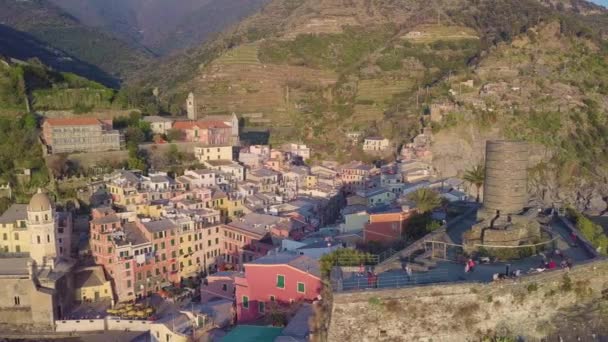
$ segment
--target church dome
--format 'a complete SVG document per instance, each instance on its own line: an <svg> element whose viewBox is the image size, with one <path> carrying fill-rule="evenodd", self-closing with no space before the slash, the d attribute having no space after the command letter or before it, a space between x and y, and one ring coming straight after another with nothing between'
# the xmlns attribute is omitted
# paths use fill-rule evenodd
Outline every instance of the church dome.
<svg viewBox="0 0 608 342"><path fill-rule="evenodd" d="M27 210L33 212L39 212L51 210L52 206L51 200L46 193L43 193L40 187L37 192L31 199L28 206Z"/></svg>

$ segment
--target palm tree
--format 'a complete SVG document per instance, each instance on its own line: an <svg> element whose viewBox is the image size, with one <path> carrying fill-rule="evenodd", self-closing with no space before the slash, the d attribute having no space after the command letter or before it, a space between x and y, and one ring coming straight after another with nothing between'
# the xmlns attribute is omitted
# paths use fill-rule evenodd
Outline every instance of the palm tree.
<svg viewBox="0 0 608 342"><path fill-rule="evenodd" d="M429 212L438 207L442 205L442 200L438 193L430 189L426 188L421 188L410 194L408 198L415 203L417 207L421 214Z"/></svg>
<svg viewBox="0 0 608 342"><path fill-rule="evenodd" d="M485 167L483 164L479 164L471 169L466 171L463 178L465 181L475 186L477 195L476 196L476 202L480 202L480 190L484 183L485 179Z"/></svg>

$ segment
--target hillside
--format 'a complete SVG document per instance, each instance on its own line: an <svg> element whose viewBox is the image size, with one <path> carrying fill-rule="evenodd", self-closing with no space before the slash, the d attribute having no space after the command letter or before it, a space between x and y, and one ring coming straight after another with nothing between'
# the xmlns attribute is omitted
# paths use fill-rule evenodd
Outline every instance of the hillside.
<svg viewBox="0 0 608 342"><path fill-rule="evenodd" d="M419 130L421 123L432 125L436 134L435 165L446 176L456 175L480 161L484 139L501 137L525 139L535 144L532 192L547 203L559 198L585 209L608 193L594 184L602 178L608 156L605 149L606 80L606 47L607 17L605 9L584 1L530 0L485 1L460 0L392 2L373 2L361 0L275 0L234 29L199 48L148 69L131 80L131 84L144 89L159 86L168 109L181 105L187 92L194 91L201 113L237 112L249 126L271 126L273 143L298 139L310 144L319 155L343 159L353 152L346 142L345 132L355 130L391 137L396 144L409 141ZM564 187L567 176L555 177L546 175L565 167L571 175L595 189L595 193L579 194L580 184ZM439 107L444 110L442 122L431 122L429 114Z"/></svg>
<svg viewBox="0 0 608 342"><path fill-rule="evenodd" d="M30 109L35 112L51 110L70 111L76 114L88 113L94 110L122 110L138 106L145 108L139 103L132 103L139 98L131 97L126 91L117 91L73 73L60 72L45 65L38 59L31 59L27 61L0 58L0 116L14 116L27 113Z"/></svg>
<svg viewBox="0 0 608 342"><path fill-rule="evenodd" d="M136 45L143 46L157 54L164 55L169 54L177 50L194 46L204 41L214 33L219 32L257 10L269 0L183 0L177 1L155 0L49 0L89 26L99 28Z"/></svg>
<svg viewBox="0 0 608 342"><path fill-rule="evenodd" d="M4 26L0 33L2 41L11 43L6 45L2 44L2 53L9 56L16 56L28 54L32 57L38 57L32 52L28 52L25 47L19 44L19 40L23 38L30 44L36 45L41 49L49 52L39 57L43 62L64 71L77 71L70 68L62 69L65 60L81 65L80 70L82 75L109 85L117 85L119 80L140 67L150 60L151 54L142 49L134 48L125 42L94 28L90 28L46 0L30 0L26 1L8 0L0 0L0 24Z"/></svg>

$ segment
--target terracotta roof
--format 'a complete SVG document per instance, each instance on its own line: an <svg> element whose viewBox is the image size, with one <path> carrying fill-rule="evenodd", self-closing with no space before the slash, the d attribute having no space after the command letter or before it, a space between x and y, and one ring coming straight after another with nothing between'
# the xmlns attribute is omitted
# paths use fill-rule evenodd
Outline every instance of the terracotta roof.
<svg viewBox="0 0 608 342"><path fill-rule="evenodd" d="M89 117L77 118L49 118L44 121L52 126L76 126L74 125L80 126L97 125L101 124L100 119Z"/></svg>
<svg viewBox="0 0 608 342"><path fill-rule="evenodd" d="M202 129L215 128L231 128L230 126L221 121L213 120L205 120L201 121L176 121L173 126L174 129L191 129L195 126Z"/></svg>

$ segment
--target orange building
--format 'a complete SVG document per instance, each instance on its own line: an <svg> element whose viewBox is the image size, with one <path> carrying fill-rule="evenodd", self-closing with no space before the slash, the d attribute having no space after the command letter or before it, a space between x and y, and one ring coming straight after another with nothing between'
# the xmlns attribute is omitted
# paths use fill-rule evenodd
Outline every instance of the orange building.
<svg viewBox="0 0 608 342"><path fill-rule="evenodd" d="M395 209L390 211L378 213L369 213L369 221L364 228L364 240L367 242L374 241L382 243L390 243L395 241L401 239L407 228L407 223L410 217L413 215L414 211L404 211L400 209Z"/></svg>

